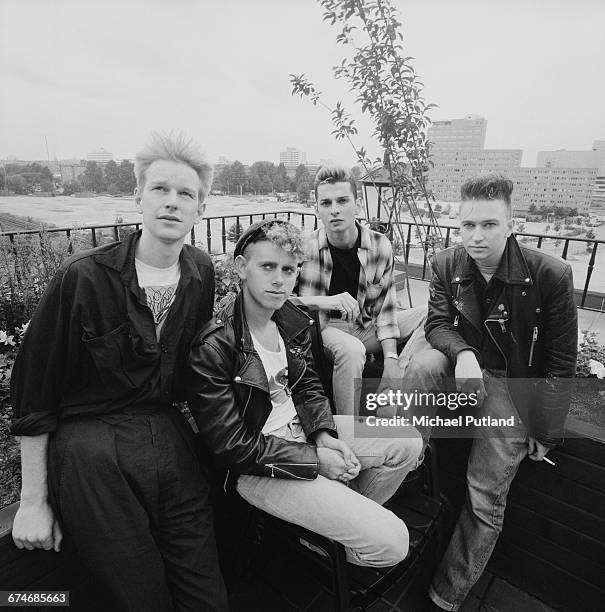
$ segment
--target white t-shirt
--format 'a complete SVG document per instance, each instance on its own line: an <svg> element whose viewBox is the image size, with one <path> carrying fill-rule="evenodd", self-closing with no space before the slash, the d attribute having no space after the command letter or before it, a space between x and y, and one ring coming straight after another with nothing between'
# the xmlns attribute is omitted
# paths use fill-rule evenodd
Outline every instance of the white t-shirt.
<svg viewBox="0 0 605 612"><path fill-rule="evenodd" d="M262 434L268 434L282 427L292 420L297 414L291 395L291 391L288 385L288 373L285 346L280 335L278 333L279 351L271 351L263 347L258 339L251 333L254 346L261 359L269 384L269 389L272 406L272 410L262 430Z"/></svg>
<svg viewBox="0 0 605 612"><path fill-rule="evenodd" d="M176 291L180 276L180 265L178 260L171 266L167 268L159 268L151 266L135 258L135 267L138 279L139 286L145 291L147 303L153 314L154 320L156 327L156 335L159 339L160 332L166 318L171 305L174 301Z"/></svg>

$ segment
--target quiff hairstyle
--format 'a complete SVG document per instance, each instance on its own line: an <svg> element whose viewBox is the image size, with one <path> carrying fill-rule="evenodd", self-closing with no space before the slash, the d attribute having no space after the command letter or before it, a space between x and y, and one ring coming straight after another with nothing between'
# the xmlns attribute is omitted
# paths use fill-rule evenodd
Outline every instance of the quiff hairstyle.
<svg viewBox="0 0 605 612"><path fill-rule="evenodd" d="M342 182L348 182L351 188L355 201L357 200L357 185L349 170L344 167L338 166L322 166L317 172L314 181L314 190L316 203L318 199L318 186L322 184L332 184Z"/></svg>
<svg viewBox="0 0 605 612"><path fill-rule="evenodd" d="M303 235L301 230L292 224L284 220L278 219L272 219L255 223L247 228L237 242L234 252L234 258L240 255L244 256L249 246L264 241L268 241L276 245L294 257L301 263L304 259L304 248Z"/></svg>
<svg viewBox="0 0 605 612"><path fill-rule="evenodd" d="M502 200L505 202L508 215L512 216L511 196L513 189L513 182L502 174L496 173L490 173L483 175L477 176L465 181L461 188L461 202L472 200Z"/></svg>
<svg viewBox="0 0 605 612"><path fill-rule="evenodd" d="M178 163L182 163L192 168L198 176L200 185L198 194L201 206L210 190L213 174L213 168L201 150L193 141L182 133L172 131L167 134L152 132L147 142L137 154L134 165L134 170L139 190L143 189L145 182L147 169L156 161L161 160L173 161Z"/></svg>

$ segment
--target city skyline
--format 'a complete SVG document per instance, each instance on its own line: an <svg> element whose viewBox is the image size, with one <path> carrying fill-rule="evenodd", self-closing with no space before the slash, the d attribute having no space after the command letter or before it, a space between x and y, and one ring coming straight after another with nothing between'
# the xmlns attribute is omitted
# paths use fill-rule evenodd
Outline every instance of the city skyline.
<svg viewBox="0 0 605 612"><path fill-rule="evenodd" d="M252 3L235 0L200 5L189 0L120 3L108 0L101 6L67 0L53 2L2 0L0 16L0 160L12 154L22 159L46 159L45 136L51 159L71 159L103 147L119 159L132 158L150 130L181 129L202 143L213 163L221 156L247 163L262 159L277 162L279 153L288 145L301 149L311 159L330 158L345 164L355 160L351 150L332 138L328 112L290 95L289 74L305 72L332 103L341 98L357 121L361 133L355 142L375 155L380 153L370 136L371 128L347 94L345 84L334 80L330 69L344 56L344 48L333 42L338 30L321 22L322 9L317 2L262 0ZM605 54L600 43L605 9L598 0L579 0L575 3L553 0L547 6L513 0L504 6L472 0L455 3L393 0L402 15L405 54L416 56L415 66L425 85L425 99L440 105L430 116L436 121L478 114L488 121L486 149L523 149L523 166L535 165L538 150L585 150L605 135L605 118L601 111L605 84L595 76L601 73ZM28 24L26 37L15 24Z"/></svg>

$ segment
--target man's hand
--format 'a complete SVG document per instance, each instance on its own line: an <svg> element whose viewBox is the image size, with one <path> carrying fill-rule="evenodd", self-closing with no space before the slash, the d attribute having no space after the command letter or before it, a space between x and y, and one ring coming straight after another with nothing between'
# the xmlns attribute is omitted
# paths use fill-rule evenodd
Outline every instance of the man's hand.
<svg viewBox="0 0 605 612"><path fill-rule="evenodd" d="M357 300L351 296L347 291L336 295L326 296L306 296L299 298L302 303L306 304L310 307L323 311L340 311L343 320L352 322L359 316L360 310Z"/></svg>
<svg viewBox="0 0 605 612"><path fill-rule="evenodd" d="M459 392L467 394L476 393L478 401L478 407L480 407L487 396L483 380L482 372L474 352L470 350L463 350L457 356L455 371L456 387Z"/></svg>
<svg viewBox="0 0 605 612"><path fill-rule="evenodd" d="M13 522L12 535L16 546L20 549L32 550L38 548L59 552L63 535L60 527L49 504L45 501L37 502L22 500Z"/></svg>
<svg viewBox="0 0 605 612"><path fill-rule="evenodd" d="M530 436L528 440L528 455L531 460L536 461L542 461L550 449L536 440L536 439Z"/></svg>
<svg viewBox="0 0 605 612"><path fill-rule="evenodd" d="M358 459L348 445L344 442L331 436L328 432L321 432L315 437L320 465L320 474L331 479L336 479L346 482L356 477L359 473L361 467ZM329 450L340 455L340 460L336 460L330 453L324 453L324 450ZM325 468L327 473L322 472L322 458L325 458Z"/></svg>

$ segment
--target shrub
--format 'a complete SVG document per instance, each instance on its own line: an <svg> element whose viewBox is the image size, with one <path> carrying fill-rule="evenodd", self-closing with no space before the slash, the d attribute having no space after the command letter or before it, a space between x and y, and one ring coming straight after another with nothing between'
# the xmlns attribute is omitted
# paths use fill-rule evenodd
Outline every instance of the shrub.
<svg viewBox="0 0 605 612"><path fill-rule="evenodd" d="M9 428L12 420L12 408L10 404L10 376L19 339L24 331L23 327L14 336L0 330L0 508L10 504L18 500L21 486L19 444L16 438L10 434Z"/></svg>
<svg viewBox="0 0 605 612"><path fill-rule="evenodd" d="M578 351L576 371L576 377L595 377L596 375L591 373L590 359L605 365L605 345L598 344L597 337L597 333L593 331L585 330L581 332L581 339L578 345Z"/></svg>

